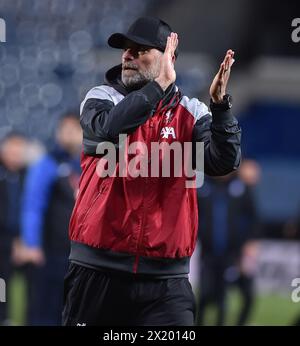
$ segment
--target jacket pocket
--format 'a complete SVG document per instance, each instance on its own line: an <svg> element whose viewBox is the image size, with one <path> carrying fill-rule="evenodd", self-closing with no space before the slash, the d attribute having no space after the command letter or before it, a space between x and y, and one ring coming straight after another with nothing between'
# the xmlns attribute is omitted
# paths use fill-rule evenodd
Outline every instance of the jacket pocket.
<svg viewBox="0 0 300 346"><path fill-rule="evenodd" d="M109 186L109 179L108 179L104 181L103 182L100 187L98 192L94 198L93 197L92 201L89 206L85 211L82 216L82 219L80 227L84 227L83 226L88 216L91 212L93 208L96 204L100 197L105 194L108 190Z"/></svg>

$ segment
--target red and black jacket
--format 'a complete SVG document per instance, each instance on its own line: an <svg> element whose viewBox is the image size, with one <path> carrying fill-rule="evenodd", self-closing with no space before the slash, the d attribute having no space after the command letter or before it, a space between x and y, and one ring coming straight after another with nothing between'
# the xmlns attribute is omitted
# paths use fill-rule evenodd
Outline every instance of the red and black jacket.
<svg viewBox="0 0 300 346"><path fill-rule="evenodd" d="M212 115L204 104L197 99L183 96L175 85L170 86L165 93L155 81L136 91L127 92L120 80L120 64L107 72L105 84L90 90L81 106L81 123L83 130L83 151L81 160L82 172L79 188L79 192L70 222L71 251L70 260L85 266L107 270L115 270L131 273L161 276L186 276L189 271L189 261L196 245L198 222L198 215L196 190L185 186L186 178L184 174L179 177L171 174L171 177L113 176L102 178L97 173L97 166L104 156L96 154L98 143L111 142L118 146L119 134L127 133L127 145L137 141L145 143L151 153L151 142L175 142L204 142L204 161L205 173L211 175L225 175L238 167L240 160L240 147L241 131L236 120L229 110L224 111L220 110L214 111ZM165 127L172 129L172 135L162 135ZM158 165L162 165L162 156ZM119 168L117 162L116 173Z"/></svg>

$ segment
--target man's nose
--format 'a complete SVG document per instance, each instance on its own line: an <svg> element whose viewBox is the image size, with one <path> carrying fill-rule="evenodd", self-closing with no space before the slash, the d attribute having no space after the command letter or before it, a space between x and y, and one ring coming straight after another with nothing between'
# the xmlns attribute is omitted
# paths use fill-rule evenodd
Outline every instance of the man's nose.
<svg viewBox="0 0 300 346"><path fill-rule="evenodd" d="M131 48L128 48L124 50L123 55L123 59L126 60L133 60L135 58L133 52Z"/></svg>

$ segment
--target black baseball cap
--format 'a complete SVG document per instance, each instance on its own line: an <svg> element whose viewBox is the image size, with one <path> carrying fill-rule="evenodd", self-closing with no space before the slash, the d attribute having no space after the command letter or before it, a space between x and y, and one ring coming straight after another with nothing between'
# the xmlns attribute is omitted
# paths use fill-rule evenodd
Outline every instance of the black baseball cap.
<svg viewBox="0 0 300 346"><path fill-rule="evenodd" d="M148 17L140 17L130 26L126 34L120 33L115 33L111 35L108 39L108 43L110 47L117 48L125 48L125 44L127 40L129 40L140 45L144 45L158 49L164 53L167 41L167 37L171 34L172 30L170 26L166 23L158 18ZM175 52L175 56L178 57L178 46Z"/></svg>

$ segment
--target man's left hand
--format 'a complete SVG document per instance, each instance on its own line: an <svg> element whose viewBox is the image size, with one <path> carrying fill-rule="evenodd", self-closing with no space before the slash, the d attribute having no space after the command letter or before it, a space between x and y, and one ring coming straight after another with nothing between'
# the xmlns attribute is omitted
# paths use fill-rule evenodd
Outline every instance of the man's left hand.
<svg viewBox="0 0 300 346"><path fill-rule="evenodd" d="M227 85L230 75L231 67L235 60L233 59L234 53L234 51L230 50L228 50L223 61L220 66L220 68L213 81L210 88L210 95L214 103L219 103L223 101L223 97L226 93L226 89Z"/></svg>

